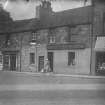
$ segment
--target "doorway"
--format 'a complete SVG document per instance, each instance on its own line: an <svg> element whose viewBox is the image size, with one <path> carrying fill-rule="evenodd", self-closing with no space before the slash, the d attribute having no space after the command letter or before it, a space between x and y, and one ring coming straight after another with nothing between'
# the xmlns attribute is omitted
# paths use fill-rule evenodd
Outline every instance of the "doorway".
<svg viewBox="0 0 105 105"><path fill-rule="evenodd" d="M53 72L53 56L54 56L53 52L48 52L48 59L50 64L51 72Z"/></svg>
<svg viewBox="0 0 105 105"><path fill-rule="evenodd" d="M16 54L11 54L10 57L10 70L12 71L16 71Z"/></svg>
<svg viewBox="0 0 105 105"><path fill-rule="evenodd" d="M44 56L39 56L39 63L38 70L40 73L43 68L44 70Z"/></svg>

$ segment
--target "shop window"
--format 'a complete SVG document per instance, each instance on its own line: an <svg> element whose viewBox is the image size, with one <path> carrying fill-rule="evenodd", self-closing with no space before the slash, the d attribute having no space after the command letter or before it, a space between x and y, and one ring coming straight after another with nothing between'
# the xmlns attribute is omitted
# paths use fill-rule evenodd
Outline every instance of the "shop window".
<svg viewBox="0 0 105 105"><path fill-rule="evenodd" d="M35 62L35 53L30 53L30 64L34 64Z"/></svg>
<svg viewBox="0 0 105 105"><path fill-rule="evenodd" d="M75 65L75 52L68 52L68 65L72 65L71 66Z"/></svg>

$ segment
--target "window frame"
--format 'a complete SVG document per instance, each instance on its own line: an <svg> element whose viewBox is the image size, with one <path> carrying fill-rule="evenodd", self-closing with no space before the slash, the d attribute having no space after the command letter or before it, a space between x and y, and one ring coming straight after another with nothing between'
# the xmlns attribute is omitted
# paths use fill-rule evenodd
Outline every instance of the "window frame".
<svg viewBox="0 0 105 105"><path fill-rule="evenodd" d="M51 44L56 43L56 37L52 35L53 36L49 36L49 43Z"/></svg>
<svg viewBox="0 0 105 105"><path fill-rule="evenodd" d="M32 32L32 35L31 40L37 40L37 32Z"/></svg>

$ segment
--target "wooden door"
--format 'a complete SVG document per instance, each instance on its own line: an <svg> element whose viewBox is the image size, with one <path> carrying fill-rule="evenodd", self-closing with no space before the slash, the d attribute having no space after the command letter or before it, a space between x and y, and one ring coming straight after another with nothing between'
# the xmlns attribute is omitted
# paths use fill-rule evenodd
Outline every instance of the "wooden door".
<svg viewBox="0 0 105 105"><path fill-rule="evenodd" d="M11 54L10 57L10 70L12 71L16 71L16 54Z"/></svg>
<svg viewBox="0 0 105 105"><path fill-rule="evenodd" d="M53 72L53 52L48 52L48 59L50 64L51 72Z"/></svg>
<svg viewBox="0 0 105 105"><path fill-rule="evenodd" d="M39 60L38 71L40 72L44 67L44 56L39 56Z"/></svg>

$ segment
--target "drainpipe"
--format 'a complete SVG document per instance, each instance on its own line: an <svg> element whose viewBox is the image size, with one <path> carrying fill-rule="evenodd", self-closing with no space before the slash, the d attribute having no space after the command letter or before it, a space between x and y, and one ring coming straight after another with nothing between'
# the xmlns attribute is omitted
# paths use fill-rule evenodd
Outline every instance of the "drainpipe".
<svg viewBox="0 0 105 105"><path fill-rule="evenodd" d="M21 67L22 63L21 65L22 57L22 44L23 36L21 36L21 40L20 51L20 73L21 71Z"/></svg>

